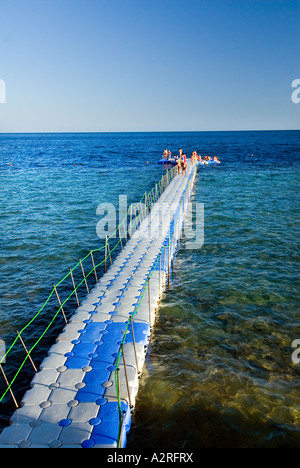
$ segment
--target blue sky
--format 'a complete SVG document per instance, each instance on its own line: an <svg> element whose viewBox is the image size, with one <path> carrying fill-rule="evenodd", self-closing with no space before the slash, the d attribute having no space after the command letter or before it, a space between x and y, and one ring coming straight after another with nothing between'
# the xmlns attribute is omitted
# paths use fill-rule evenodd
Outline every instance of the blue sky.
<svg viewBox="0 0 300 468"><path fill-rule="evenodd" d="M0 132L113 131L167 131L285 129L300 128L300 105L292 102L292 81L300 77L300 1L289 0L61 0L0 0L0 78L6 82L6 104L0 104Z"/></svg>

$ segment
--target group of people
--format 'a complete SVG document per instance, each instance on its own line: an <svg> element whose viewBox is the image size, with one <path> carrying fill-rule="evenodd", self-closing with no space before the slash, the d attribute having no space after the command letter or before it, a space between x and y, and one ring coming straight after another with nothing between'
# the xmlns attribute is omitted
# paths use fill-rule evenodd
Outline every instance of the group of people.
<svg viewBox="0 0 300 468"><path fill-rule="evenodd" d="M187 168L187 162L186 155L183 151L181 147L179 150L179 156L177 155L174 156L174 162L176 162L176 166L178 170L178 174L182 173L183 175L186 174ZM220 161L216 155L212 157L205 155L202 159L202 155L198 155L196 151L193 151L191 157L191 163L194 164L199 162L204 164L209 162L209 161L217 163L220 163ZM167 161L172 161L172 153L169 149L165 149L163 153L163 158Z"/></svg>
<svg viewBox="0 0 300 468"><path fill-rule="evenodd" d="M187 164L186 158L186 154L184 154L182 148L180 148L179 151L179 156L175 155L173 160L176 165L178 169L178 173L186 174ZM163 158L164 160L172 162L172 153L169 149L165 149L163 153Z"/></svg>
<svg viewBox="0 0 300 468"><path fill-rule="evenodd" d="M171 161L171 157L172 153L170 150L166 149L165 149L163 153L163 159L165 159L167 161Z"/></svg>
<svg viewBox="0 0 300 468"><path fill-rule="evenodd" d="M182 173L182 175L184 174L186 175L187 166L186 155L183 151L181 147L179 150L179 156L177 156L177 164L178 174Z"/></svg>
<svg viewBox="0 0 300 468"><path fill-rule="evenodd" d="M216 155L211 158L210 156L206 155L202 158L200 154L199 156L196 151L193 151L192 153L191 160L193 164L196 160L198 162L213 161L217 163L220 163L220 161Z"/></svg>

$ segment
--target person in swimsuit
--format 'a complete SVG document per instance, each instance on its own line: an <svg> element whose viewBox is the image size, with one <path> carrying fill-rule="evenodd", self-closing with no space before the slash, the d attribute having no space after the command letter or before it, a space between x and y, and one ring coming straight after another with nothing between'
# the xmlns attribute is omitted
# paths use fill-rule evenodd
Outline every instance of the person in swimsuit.
<svg viewBox="0 0 300 468"><path fill-rule="evenodd" d="M183 154L183 159L182 170L182 174L185 174L186 175L187 166L186 155L187 154Z"/></svg>
<svg viewBox="0 0 300 468"><path fill-rule="evenodd" d="M177 165L178 173L179 175L182 167L182 161L180 156L177 161Z"/></svg>

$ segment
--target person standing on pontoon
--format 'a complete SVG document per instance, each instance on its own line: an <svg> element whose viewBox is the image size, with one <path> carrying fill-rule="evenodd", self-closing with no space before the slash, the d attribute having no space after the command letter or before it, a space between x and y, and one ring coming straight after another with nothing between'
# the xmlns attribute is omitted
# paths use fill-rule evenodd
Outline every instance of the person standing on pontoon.
<svg viewBox="0 0 300 468"><path fill-rule="evenodd" d="M183 174L187 175L186 174L187 167L186 154L183 154L182 157L183 161L182 162L182 174Z"/></svg>
<svg viewBox="0 0 300 468"><path fill-rule="evenodd" d="M177 160L177 165L178 173L179 175L182 168L182 164L183 164L181 157L179 156Z"/></svg>

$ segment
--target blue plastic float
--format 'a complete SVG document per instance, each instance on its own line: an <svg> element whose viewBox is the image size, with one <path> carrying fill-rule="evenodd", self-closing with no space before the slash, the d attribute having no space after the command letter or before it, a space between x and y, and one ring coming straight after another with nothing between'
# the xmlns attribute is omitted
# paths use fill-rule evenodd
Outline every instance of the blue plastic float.
<svg viewBox="0 0 300 468"><path fill-rule="evenodd" d="M169 160L164 159L160 159L158 162L158 164L167 165L177 165L177 160L173 159Z"/></svg>
<svg viewBox="0 0 300 468"><path fill-rule="evenodd" d="M220 164L220 162L218 161L211 160L207 161L207 160L205 161L198 161L197 165L200 166L207 165L211 165Z"/></svg>

